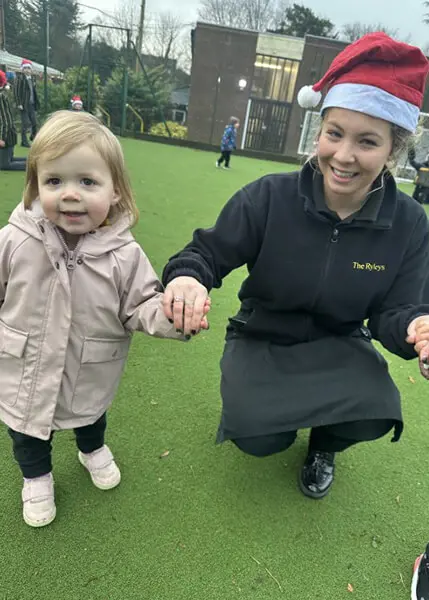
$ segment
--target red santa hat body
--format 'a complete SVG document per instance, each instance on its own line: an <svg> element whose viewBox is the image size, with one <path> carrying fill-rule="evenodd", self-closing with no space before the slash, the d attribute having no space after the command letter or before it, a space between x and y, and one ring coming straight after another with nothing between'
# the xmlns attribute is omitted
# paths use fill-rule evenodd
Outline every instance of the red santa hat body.
<svg viewBox="0 0 429 600"><path fill-rule="evenodd" d="M32 70L33 66L32 62L30 60L26 59L22 59L21 64L21 70L25 69L23 68L28 68Z"/></svg>
<svg viewBox="0 0 429 600"><path fill-rule="evenodd" d="M81 96L73 96L72 101L71 99L71 104L73 108L78 107L82 107L83 105L83 103L80 97Z"/></svg>
<svg viewBox="0 0 429 600"><path fill-rule="evenodd" d="M298 103L304 108L316 108L322 97L321 90L327 90L320 113L329 108L343 108L364 113L370 116L388 121L414 133L417 126L424 95L426 79L429 69L429 61L419 48L394 40L381 31L366 35L344 49L333 61L325 75L314 86L305 86L298 93Z"/></svg>
<svg viewBox="0 0 429 600"><path fill-rule="evenodd" d="M9 86L6 74L2 71L0 69L0 90L4 89L8 90L10 86Z"/></svg>

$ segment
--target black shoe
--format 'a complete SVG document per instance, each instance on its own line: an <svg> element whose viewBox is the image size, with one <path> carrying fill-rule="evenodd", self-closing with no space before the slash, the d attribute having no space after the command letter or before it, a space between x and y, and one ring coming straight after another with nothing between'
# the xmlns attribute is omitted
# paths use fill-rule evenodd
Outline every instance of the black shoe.
<svg viewBox="0 0 429 600"><path fill-rule="evenodd" d="M429 544L427 545L425 553L416 560L412 582L411 597L412 600L429 600Z"/></svg>
<svg viewBox="0 0 429 600"><path fill-rule="evenodd" d="M335 468L334 461L335 454L326 452L314 451L310 451L302 468L299 479L299 486L304 495L316 499L322 498L328 494L334 479L334 472Z"/></svg>
<svg viewBox="0 0 429 600"><path fill-rule="evenodd" d="M27 142L22 142L21 145L21 147L28 148L30 148L30 144Z"/></svg>

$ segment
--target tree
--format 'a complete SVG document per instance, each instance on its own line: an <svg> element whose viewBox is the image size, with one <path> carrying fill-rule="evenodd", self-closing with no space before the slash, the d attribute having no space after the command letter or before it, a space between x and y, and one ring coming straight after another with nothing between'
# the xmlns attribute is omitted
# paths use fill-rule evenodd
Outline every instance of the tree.
<svg viewBox="0 0 429 600"><path fill-rule="evenodd" d="M328 19L319 17L310 9L304 6L295 3L286 9L284 18L276 29L272 30L273 32L296 37L303 37L307 34L310 34L325 37L337 37L334 31L334 24Z"/></svg>
<svg viewBox="0 0 429 600"><path fill-rule="evenodd" d="M177 59L180 51L179 45L183 31L184 24L180 17L170 12L160 12L155 20L153 33L151 37L152 44L152 53L156 56L161 57L166 63L170 58Z"/></svg>
<svg viewBox="0 0 429 600"><path fill-rule="evenodd" d="M144 74L139 72L129 71L128 82L128 103L143 117L145 125L145 131L148 131L152 123L160 121L160 116L156 105L166 106L169 102L171 91L171 86L166 82L164 74L166 72L162 66L148 71L149 84ZM121 122L121 112L123 89L123 69L118 69L113 72L111 77L106 84L104 90L104 105L112 118L112 125L119 126ZM131 123L136 121L130 112L128 120L127 128L131 128ZM154 91L156 102L150 89Z"/></svg>
<svg viewBox="0 0 429 600"><path fill-rule="evenodd" d="M119 0L114 11L115 16L117 21L116 25L123 28L129 29L131 32L131 38L135 43L138 33L140 11L140 0ZM123 40L123 33L118 33L118 37Z"/></svg>
<svg viewBox="0 0 429 600"><path fill-rule="evenodd" d="M344 41L353 42L357 40L368 33L377 32L381 31L394 38L398 39L398 29L390 28L379 23L371 24L367 24L359 22L352 22L344 25L341 32L341 37Z"/></svg>
<svg viewBox="0 0 429 600"><path fill-rule="evenodd" d="M103 41L97 41L92 44L92 61L95 69L103 85L104 85L111 76L113 71L123 62L123 53L119 49L114 47Z"/></svg>
<svg viewBox="0 0 429 600"><path fill-rule="evenodd" d="M78 68L80 67L71 67L64 73L64 79L60 82L54 82L48 79L48 105L45 116L55 111L70 108L70 102L73 95L78 94L82 99L85 108L87 104L87 91L88 67ZM101 83L99 78L96 74L94 78L93 95L93 106L101 99L102 93ZM43 97L43 82L39 80L38 85L40 97Z"/></svg>
<svg viewBox="0 0 429 600"><path fill-rule="evenodd" d="M81 48L76 36L81 26L79 14L80 9L76 0L48 0L49 22L50 65L64 71L69 65L78 62ZM22 13L24 21L25 56L30 57L35 61L43 63L45 56L45 25L44 4L43 0L22 0Z"/></svg>
<svg viewBox="0 0 429 600"><path fill-rule="evenodd" d="M160 12L152 19L146 23L143 47L144 54L154 56L160 58L166 66L171 60L176 61L178 66L186 71L190 71L190 66L192 61L191 50L191 24L184 22L180 16L170 12Z"/></svg>
<svg viewBox="0 0 429 600"><path fill-rule="evenodd" d="M225 26L260 31L265 31L270 27L274 27L280 14L283 14L288 3L287 0L202 0L198 13L199 19L206 22Z"/></svg>
<svg viewBox="0 0 429 600"><path fill-rule="evenodd" d="M424 15L424 19L423 19L426 24L429 24L429 13L427 13ZM429 8L429 1L424 1L423 4L426 8Z"/></svg>
<svg viewBox="0 0 429 600"><path fill-rule="evenodd" d="M3 3L4 9L5 27L6 33L5 38L7 50L11 53L14 54L22 55L25 49L25 37L23 36L24 24L24 17L23 19L21 4L19 0L9 0Z"/></svg>

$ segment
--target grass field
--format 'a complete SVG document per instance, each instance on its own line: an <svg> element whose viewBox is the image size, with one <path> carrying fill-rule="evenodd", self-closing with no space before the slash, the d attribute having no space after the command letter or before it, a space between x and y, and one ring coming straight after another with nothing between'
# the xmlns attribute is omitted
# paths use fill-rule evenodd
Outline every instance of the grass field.
<svg viewBox="0 0 429 600"><path fill-rule="evenodd" d="M360 445L337 457L337 479L330 495L320 503L306 498L297 489L296 478L306 450L306 431L288 452L261 460L243 455L230 444L214 445L220 409L218 364L222 349L225 322L238 306L236 292L244 272L236 272L227 278L222 289L213 293L211 329L187 345L136 335L123 381L110 415L107 441L114 452L124 477L118 489L106 493L95 489L77 459L72 433L57 434L54 447L54 473L56 484L57 520L47 528L35 531L24 524L21 515L21 476L11 456L10 442L4 427L0 429L1 474L0 479L0 600L278 600L337 600L355 597L364 600L401 600L409 598L412 562L428 541L429 453L429 387L418 374L417 365L388 355L394 377L403 395L405 430L400 444L391 444L389 439ZM285 165L234 157L231 172L214 169L214 154L128 140L123 142L142 218L134 232L159 273L168 257L188 240L195 226L209 226L228 197L242 185L269 172L285 170ZM4 224L22 192L23 174L1 173L0 225Z"/></svg>

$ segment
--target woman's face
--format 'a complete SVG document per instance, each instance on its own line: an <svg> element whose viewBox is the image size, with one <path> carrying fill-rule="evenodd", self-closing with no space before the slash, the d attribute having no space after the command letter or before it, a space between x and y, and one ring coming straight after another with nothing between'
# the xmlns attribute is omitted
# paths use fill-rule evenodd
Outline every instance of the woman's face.
<svg viewBox="0 0 429 600"><path fill-rule="evenodd" d="M342 201L348 200L352 203L369 192L374 181L383 169L391 154L392 148L392 128L389 122L354 111L340 108L333 108L328 110L324 116L321 133L317 146L317 155L319 166L324 178L324 186L327 199L341 197Z"/></svg>

